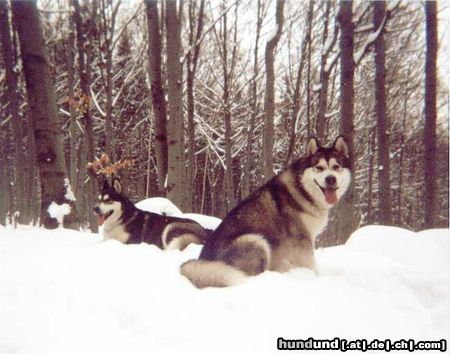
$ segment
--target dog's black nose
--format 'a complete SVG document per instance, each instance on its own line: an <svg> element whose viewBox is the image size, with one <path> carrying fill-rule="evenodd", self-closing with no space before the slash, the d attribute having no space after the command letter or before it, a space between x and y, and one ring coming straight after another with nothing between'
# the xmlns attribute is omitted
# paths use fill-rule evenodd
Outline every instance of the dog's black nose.
<svg viewBox="0 0 450 354"><path fill-rule="evenodd" d="M336 185L337 181L335 176L330 175L325 178L325 183L326 181L327 186L334 187Z"/></svg>
<svg viewBox="0 0 450 354"><path fill-rule="evenodd" d="M96 205L93 209L94 213L99 214L100 214L100 208L97 206Z"/></svg>

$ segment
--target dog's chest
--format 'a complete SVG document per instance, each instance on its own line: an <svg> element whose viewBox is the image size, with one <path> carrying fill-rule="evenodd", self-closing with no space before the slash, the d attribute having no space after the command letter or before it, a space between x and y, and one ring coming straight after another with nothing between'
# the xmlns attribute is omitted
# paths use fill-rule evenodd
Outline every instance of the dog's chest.
<svg viewBox="0 0 450 354"><path fill-rule="evenodd" d="M312 241L324 230L327 224L328 219L328 215L326 214L322 214L314 215L307 213L301 213L300 218L308 234L312 237Z"/></svg>
<svg viewBox="0 0 450 354"><path fill-rule="evenodd" d="M119 224L119 225L114 226L109 228L105 226L102 231L103 237L106 239L114 239L119 241L123 243L127 242L129 238L129 233L126 231L124 226Z"/></svg>

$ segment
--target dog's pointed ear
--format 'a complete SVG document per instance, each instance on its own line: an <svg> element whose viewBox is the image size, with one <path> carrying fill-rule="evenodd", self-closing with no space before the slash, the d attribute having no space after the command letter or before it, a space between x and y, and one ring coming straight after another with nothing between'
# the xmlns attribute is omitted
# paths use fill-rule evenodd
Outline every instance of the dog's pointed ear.
<svg viewBox="0 0 450 354"><path fill-rule="evenodd" d="M116 191L117 192L120 194L122 193L122 186L120 180L116 178L114 178L113 181L113 187Z"/></svg>
<svg viewBox="0 0 450 354"><path fill-rule="evenodd" d="M306 152L307 156L313 155L313 154L317 152L319 148L319 144L318 140L314 137L311 137L308 142L307 145Z"/></svg>
<svg viewBox="0 0 450 354"><path fill-rule="evenodd" d="M335 141L334 145L334 149L340 153L342 153L345 157L349 158L349 149L344 137L343 136L339 136Z"/></svg>
<svg viewBox="0 0 450 354"><path fill-rule="evenodd" d="M103 180L103 190L108 189L110 187L108 182L106 178Z"/></svg>

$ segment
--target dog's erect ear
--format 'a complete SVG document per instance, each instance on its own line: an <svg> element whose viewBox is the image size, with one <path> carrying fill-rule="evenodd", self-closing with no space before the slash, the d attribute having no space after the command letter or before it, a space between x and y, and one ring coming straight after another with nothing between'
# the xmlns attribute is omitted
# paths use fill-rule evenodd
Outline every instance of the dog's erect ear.
<svg viewBox="0 0 450 354"><path fill-rule="evenodd" d="M113 181L113 187L120 195L122 192L122 186L120 180L116 178L114 178Z"/></svg>
<svg viewBox="0 0 450 354"><path fill-rule="evenodd" d="M307 156L313 155L313 154L317 152L319 147L319 143L317 139L315 137L311 137L308 142L307 145L306 152Z"/></svg>
<svg viewBox="0 0 450 354"><path fill-rule="evenodd" d="M349 149L344 137L343 136L339 136L336 140L334 144L334 149L340 153L342 153L345 157L349 158Z"/></svg>

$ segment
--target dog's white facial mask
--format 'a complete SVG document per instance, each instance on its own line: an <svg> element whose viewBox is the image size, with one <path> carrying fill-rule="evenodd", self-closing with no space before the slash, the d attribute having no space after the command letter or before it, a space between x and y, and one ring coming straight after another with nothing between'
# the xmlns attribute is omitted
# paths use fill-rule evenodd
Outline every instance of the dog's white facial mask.
<svg viewBox="0 0 450 354"><path fill-rule="evenodd" d="M324 200L327 207L331 207L337 203L347 190L350 184L351 178L349 169L342 167L333 157L328 161L322 158L315 166L306 169L302 179L310 186L314 183L314 190L316 191L316 195L321 197L320 200Z"/></svg>
<svg viewBox="0 0 450 354"><path fill-rule="evenodd" d="M327 158L322 157L313 166L306 168L301 178L301 183L314 199L318 203L325 209L329 209L337 203L347 190L351 182L351 173L349 169L342 166L335 157ZM349 154L348 148L343 138L339 137L335 142L334 146L334 150L348 158ZM318 152L319 148L319 144L315 138L311 138L308 143L306 151L307 155L311 156Z"/></svg>
<svg viewBox="0 0 450 354"><path fill-rule="evenodd" d="M113 200L107 193L103 195L99 195L98 200L99 201L97 205L101 213L97 217L97 221L99 226L101 226L105 223L110 223L116 221L120 217L121 207L121 203Z"/></svg>
<svg viewBox="0 0 450 354"><path fill-rule="evenodd" d="M315 166L306 169L302 177L302 183L315 200L321 201L322 206L326 208L330 208L336 204L349 187L351 179L350 171L346 168L343 167L333 158L327 161L322 157Z"/></svg>

